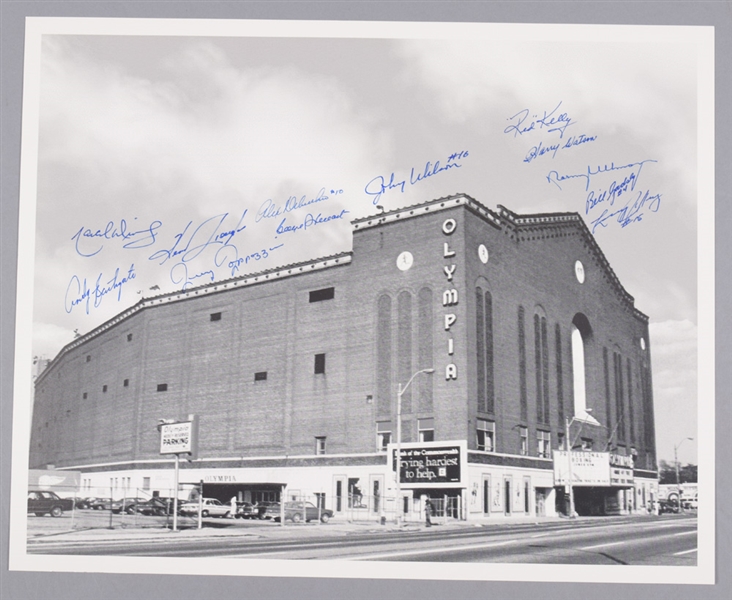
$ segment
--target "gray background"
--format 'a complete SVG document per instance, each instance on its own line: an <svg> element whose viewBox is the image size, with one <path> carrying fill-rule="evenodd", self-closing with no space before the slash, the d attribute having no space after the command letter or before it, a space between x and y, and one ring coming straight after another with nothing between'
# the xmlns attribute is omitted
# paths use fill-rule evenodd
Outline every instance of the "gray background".
<svg viewBox="0 0 732 600"><path fill-rule="evenodd" d="M522 599L583 597L597 599L633 598L694 599L728 598L732 591L732 526L732 471L725 457L732 455L732 403L728 402L732 376L732 341L730 333L732 250L728 229L732 226L731 172L732 100L730 85L732 70L732 1L652 2L603 2L577 1L555 2L427 1L423 2L335 1L310 2L248 1L231 2L163 1L133 2L19 2L0 0L1 103L2 151L0 155L0 225L1 229L0 344L0 460L0 533L0 600L67 599L146 599L277 598L360 599L484 597ZM715 25L716 81L716 303L717 401L716 405L717 581L716 586L613 585L490 582L467 582L285 578L256 578L8 572L8 539L12 411L15 294L24 24L25 16L282 19L561 23L667 25Z"/></svg>

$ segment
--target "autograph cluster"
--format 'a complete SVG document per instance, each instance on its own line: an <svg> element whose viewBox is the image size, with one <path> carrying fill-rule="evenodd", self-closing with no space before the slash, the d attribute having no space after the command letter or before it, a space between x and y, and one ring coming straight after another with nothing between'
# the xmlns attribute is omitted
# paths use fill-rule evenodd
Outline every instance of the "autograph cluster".
<svg viewBox="0 0 732 600"><path fill-rule="evenodd" d="M554 159L559 152L596 141L599 136L583 134L565 136L569 127L576 125L567 112L560 112L561 100L553 110L534 114L528 109L523 109L507 119L509 123L502 132L515 138L538 133L555 134L549 143L540 141L529 149L522 161L527 164L537 159L546 156Z"/></svg>
<svg viewBox="0 0 732 600"><path fill-rule="evenodd" d="M239 214L222 213L197 223L191 220L179 231L171 236L163 235L163 222L155 220L144 226L139 225L136 218L130 220L110 221L102 228L80 227L70 238L78 255L87 259L99 255L108 244L120 245L122 249L135 251L139 262L139 251L146 251L142 259L166 267L171 282L182 291L192 286L214 281L219 277L236 276L250 264L266 260L274 253L284 247L286 242L276 239L281 235L294 233L343 219L349 211L318 211L312 206L344 193L342 189L330 190L330 195L322 188L315 196L290 196L284 203L278 204L271 199L263 201L252 222L247 208ZM90 278L73 275L68 283L64 299L66 313L81 309L87 314L100 306L105 297L114 296L119 302L128 283L137 277L134 263L125 271L117 268L111 278L103 273ZM272 243L243 252L239 248L246 243L245 233L248 227L273 219L279 223L274 227ZM286 221L294 211L304 212L310 210L294 223ZM209 267L200 269L201 263ZM150 289L160 289L157 285Z"/></svg>
<svg viewBox="0 0 732 600"><path fill-rule="evenodd" d="M635 162L588 166L583 172L565 174L556 169L546 174L546 181L562 191L565 185L584 181L584 212L591 220L591 229L593 233L616 222L622 229L636 222L641 222L646 214L659 212L662 194L645 189L636 190L645 163L657 163L652 158ZM595 142L599 136L586 134L568 135L568 128L577 124L567 112L560 112L561 100L552 110L534 114L528 109L523 109L507 119L509 123L502 132L515 138L526 136L550 135L548 140L540 139L525 155L523 162L528 164L545 156L553 160L560 152Z"/></svg>

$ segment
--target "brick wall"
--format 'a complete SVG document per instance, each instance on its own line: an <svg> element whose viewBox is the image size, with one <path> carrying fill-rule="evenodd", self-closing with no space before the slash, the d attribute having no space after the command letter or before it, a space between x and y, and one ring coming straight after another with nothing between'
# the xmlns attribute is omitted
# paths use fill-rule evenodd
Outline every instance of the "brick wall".
<svg viewBox="0 0 732 600"><path fill-rule="evenodd" d="M650 387L644 391L641 363L650 361L647 324L618 289L582 224L568 221L531 226L504 221L501 227L461 202L448 202L428 212L355 229L351 262L237 288L230 287L144 308L59 355L38 380L31 443L31 467L51 463L61 466L159 458L158 419L200 415L201 457L224 458L313 454L317 436L326 436L326 454L376 452L376 421L391 421L392 435L396 434L396 387L420 368L435 367L435 374L418 376L403 397L403 441L416 441L419 418L434 418L435 440L467 439L469 449L476 449L475 430L477 418L495 421L498 453L519 453L519 425L529 428L529 456L536 456L536 389L533 316L538 310L547 319L550 425L553 447L563 427L557 400L556 325L560 332L563 414L574 415L570 329L577 313L585 315L593 331L585 346L588 405L601 423L607 422L603 349L621 354L630 363L635 441L639 453L656 452L647 441ZM491 413L478 413L477 390L476 286L492 294L495 407ZM525 308L528 422L520 418L517 318L519 304ZM376 342L379 297L391 298L389 339ZM386 347L391 375L379 413L377 364ZM585 427L597 450L604 450L609 434L605 428ZM310 291L334 287L334 298L310 303ZM407 250L414 260L409 270L397 269L397 257ZM326 354L325 374L314 374L314 356ZM443 307L443 291L457 289L457 304ZM576 259L584 264L586 281L579 285L573 269ZM487 265L478 258L480 243L490 251ZM457 225L448 236L442 227L449 218ZM456 379L445 376L450 363L458 370ZM457 316L447 332L445 314ZM631 444L626 405L626 446ZM443 267L455 268L450 282ZM264 372L267 380L255 381L255 374ZM431 307L419 302L431 294ZM432 313L426 326L419 316ZM639 338L645 337L646 350L640 349ZM453 339L453 355L448 354L449 339ZM454 256L445 257L445 242Z"/></svg>

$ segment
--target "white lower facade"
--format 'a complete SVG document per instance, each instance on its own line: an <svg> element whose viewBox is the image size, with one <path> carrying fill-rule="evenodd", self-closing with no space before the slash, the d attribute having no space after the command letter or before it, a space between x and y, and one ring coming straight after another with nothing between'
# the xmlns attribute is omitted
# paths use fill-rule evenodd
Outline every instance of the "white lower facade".
<svg viewBox="0 0 732 600"><path fill-rule="evenodd" d="M255 502L287 500L305 500L334 511L336 519L374 521L396 518L399 506L406 521L424 519L424 500L429 497L436 517L475 521L516 519L522 517L556 517L566 511L566 488L555 484L551 459L531 459L532 466L488 464L464 461L460 481L453 484L400 485L401 502L397 502L397 488L394 471L390 471L384 452L379 454L306 456L199 460L194 465L181 458L178 473L178 499L183 500L196 496L202 485L204 497L216 498L227 504L234 498L238 501ZM70 467L81 471L80 488L75 495L82 497L141 498L174 496L176 472L172 459L138 464L132 470L127 465L94 465ZM574 488L576 502L594 503L591 514L651 513L658 500L658 484L656 479L636 477L631 488ZM489 459L509 463L520 463L523 458L497 455Z"/></svg>

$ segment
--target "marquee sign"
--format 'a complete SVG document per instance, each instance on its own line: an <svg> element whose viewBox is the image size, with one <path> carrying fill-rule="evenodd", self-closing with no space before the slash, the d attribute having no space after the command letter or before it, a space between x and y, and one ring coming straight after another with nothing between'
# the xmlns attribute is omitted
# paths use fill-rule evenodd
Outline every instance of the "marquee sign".
<svg viewBox="0 0 732 600"><path fill-rule="evenodd" d="M467 450L464 441L451 442L407 443L401 445L400 478L400 485L407 488L424 487L465 487L464 481ZM396 471L397 444L389 444L389 467L391 471Z"/></svg>
<svg viewBox="0 0 732 600"><path fill-rule="evenodd" d="M632 460L625 461L631 457L621 457L605 452L574 451L570 452L572 463L572 485L576 487L588 486L617 487L628 487L633 485L634 479L632 464ZM567 451L553 451L554 473L554 482L556 486L567 485L569 473Z"/></svg>

